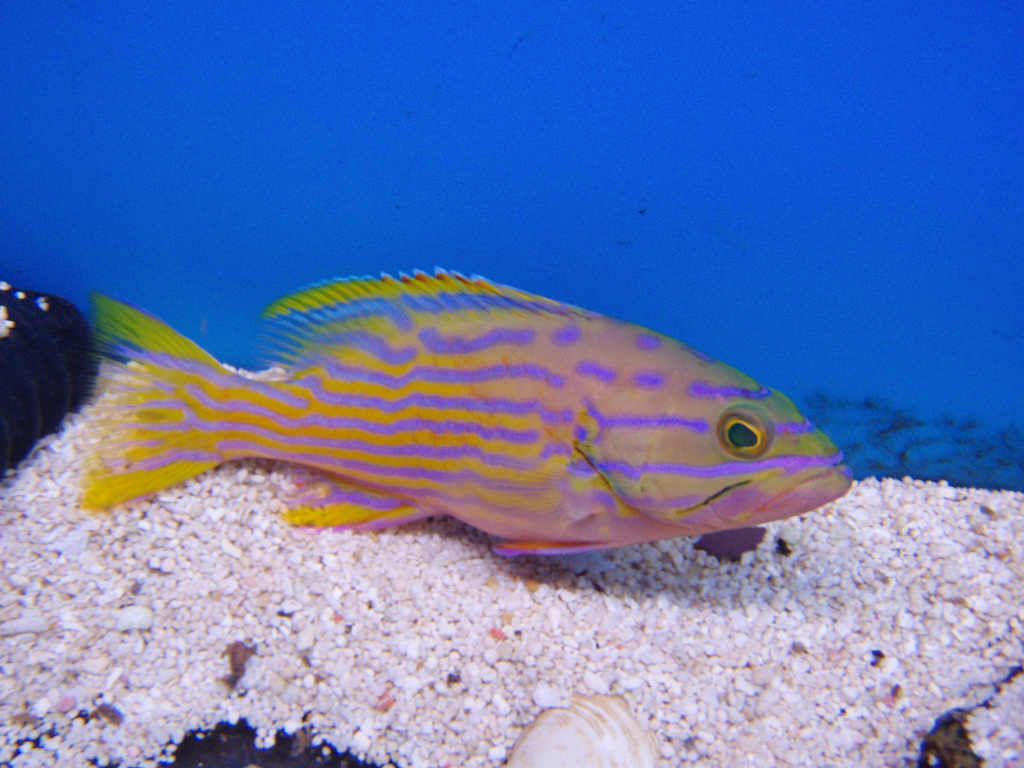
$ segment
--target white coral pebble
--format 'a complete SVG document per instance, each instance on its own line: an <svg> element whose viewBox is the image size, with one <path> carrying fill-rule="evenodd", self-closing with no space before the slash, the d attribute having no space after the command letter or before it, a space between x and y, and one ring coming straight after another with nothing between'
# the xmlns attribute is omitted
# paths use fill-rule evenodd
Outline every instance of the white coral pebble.
<svg viewBox="0 0 1024 768"><path fill-rule="evenodd" d="M152 626L154 618L152 611L148 608L144 606L128 606L117 612L115 623L115 629L119 631L138 630L147 630Z"/></svg>

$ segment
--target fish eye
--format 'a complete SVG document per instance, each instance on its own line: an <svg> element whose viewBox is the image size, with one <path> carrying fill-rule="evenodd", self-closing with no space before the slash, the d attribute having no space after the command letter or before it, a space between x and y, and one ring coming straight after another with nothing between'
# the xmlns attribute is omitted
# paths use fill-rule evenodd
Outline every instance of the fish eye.
<svg viewBox="0 0 1024 768"><path fill-rule="evenodd" d="M746 411L729 411L719 420L718 429L719 441L726 451L739 458L758 458L767 451L770 441L770 433L766 424L759 418L753 414Z"/></svg>

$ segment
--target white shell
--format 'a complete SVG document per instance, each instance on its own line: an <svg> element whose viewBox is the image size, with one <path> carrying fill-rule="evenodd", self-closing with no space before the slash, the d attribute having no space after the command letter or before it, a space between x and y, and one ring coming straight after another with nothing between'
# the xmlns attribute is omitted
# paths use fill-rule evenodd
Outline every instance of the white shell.
<svg viewBox="0 0 1024 768"><path fill-rule="evenodd" d="M546 710L522 732L506 764L507 768L655 768L658 752L654 737L636 721L621 697L599 695L591 697L574 696L569 708Z"/></svg>

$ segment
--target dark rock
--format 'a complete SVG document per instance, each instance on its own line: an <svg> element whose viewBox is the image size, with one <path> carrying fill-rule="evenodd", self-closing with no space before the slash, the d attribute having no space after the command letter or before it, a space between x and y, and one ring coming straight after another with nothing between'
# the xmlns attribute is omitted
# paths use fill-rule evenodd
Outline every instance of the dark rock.
<svg viewBox="0 0 1024 768"><path fill-rule="evenodd" d="M0 471L14 466L25 457L38 439L55 431L67 413L75 411L84 403L91 392L99 363L92 350L91 332L84 316L72 303L63 298L15 288L0 281Z"/></svg>
<svg viewBox="0 0 1024 768"><path fill-rule="evenodd" d="M981 760L972 750L967 732L963 725L969 714L968 710L954 709L941 715L936 721L932 729L924 738L918 763L918 768L981 768Z"/></svg>
<svg viewBox="0 0 1024 768"><path fill-rule="evenodd" d="M239 768L252 765L262 768L355 768L381 768L375 764L359 760L348 752L339 753L329 745L310 746L310 732L303 729L290 736L279 730L273 747L262 749L255 747L256 732L244 719L233 725L220 723L211 731L190 731L175 749L173 762L165 764L172 768Z"/></svg>
<svg viewBox="0 0 1024 768"><path fill-rule="evenodd" d="M990 707L1005 686L1024 673L1024 667L1016 665L1000 680L994 683L995 693L973 707L952 709L937 718L931 731L923 739L917 768L981 768L982 762L972 749L968 733L963 724L976 709ZM895 695L899 686L894 687Z"/></svg>

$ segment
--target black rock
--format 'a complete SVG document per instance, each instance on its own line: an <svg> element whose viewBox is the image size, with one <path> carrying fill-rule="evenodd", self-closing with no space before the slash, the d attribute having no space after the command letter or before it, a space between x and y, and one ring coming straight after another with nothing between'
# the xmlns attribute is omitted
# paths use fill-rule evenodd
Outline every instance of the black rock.
<svg viewBox="0 0 1024 768"><path fill-rule="evenodd" d="M85 317L71 302L63 298L15 288L0 281L0 471L14 466L25 457L38 439L57 430L66 414L77 410L89 396L97 373L98 361L92 350L92 335Z"/></svg>
<svg viewBox="0 0 1024 768"><path fill-rule="evenodd" d="M244 719L235 724L220 723L211 731L190 731L175 749L174 758L167 768L245 768L252 765L261 768L381 768L375 764L362 761L347 752L339 753L330 745L311 746L308 731L302 729L292 736L278 730L274 747L263 749L254 746L256 732Z"/></svg>
<svg viewBox="0 0 1024 768"><path fill-rule="evenodd" d="M953 709L940 716L936 721L932 729L924 738L918 763L918 768L981 768L981 760L972 750L967 732L963 724L969 714L967 710Z"/></svg>

